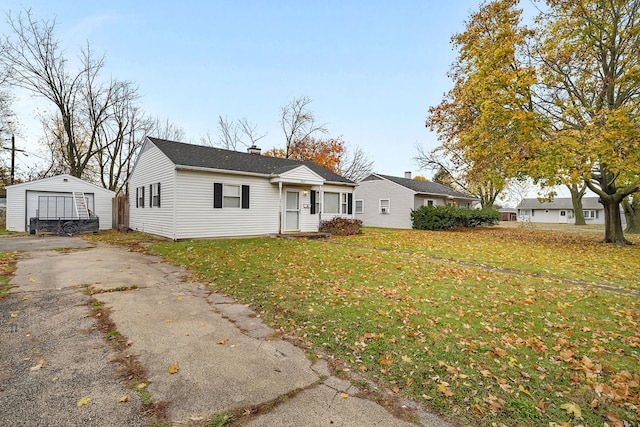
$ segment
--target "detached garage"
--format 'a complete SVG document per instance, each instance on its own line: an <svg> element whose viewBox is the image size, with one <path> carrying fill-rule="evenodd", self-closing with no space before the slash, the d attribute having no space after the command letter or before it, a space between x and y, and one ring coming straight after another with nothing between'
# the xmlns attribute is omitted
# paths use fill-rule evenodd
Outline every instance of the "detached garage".
<svg viewBox="0 0 640 427"><path fill-rule="evenodd" d="M84 195L84 201L87 209L100 218L99 228L103 230L112 228L112 200L115 196L114 192L67 174L47 178L6 187L7 198L6 225L7 230L11 231L24 232L29 230L30 218L38 216L40 210L47 209L48 215L69 216L78 215L74 211L74 196Z"/></svg>

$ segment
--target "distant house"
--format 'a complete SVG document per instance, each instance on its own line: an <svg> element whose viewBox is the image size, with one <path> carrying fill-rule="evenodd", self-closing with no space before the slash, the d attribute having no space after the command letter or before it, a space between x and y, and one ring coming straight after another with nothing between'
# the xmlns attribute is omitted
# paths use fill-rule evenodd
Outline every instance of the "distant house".
<svg viewBox="0 0 640 427"><path fill-rule="evenodd" d="M6 187L7 200L6 213L6 230L22 232L29 230L30 218L44 215L53 218L57 217L71 218L77 215L73 209L73 193L83 193L86 206L91 212L99 217L99 226L102 230L112 228L112 200L116 194L112 191L67 174L63 174L51 177L13 185Z"/></svg>
<svg viewBox="0 0 640 427"><path fill-rule="evenodd" d="M258 147L252 147L246 153L147 137L129 179L129 228L173 239L249 236L296 232L318 232L320 221L338 216L353 217L353 191L355 183L311 162L291 160L260 155Z"/></svg>
<svg viewBox="0 0 640 427"><path fill-rule="evenodd" d="M575 216L572 203L571 198L555 198L549 202L541 202L536 198L529 198L522 200L517 207L518 213L518 221L534 222L539 223L567 223L571 224L575 223ZM583 213L587 224L604 224L604 210L603 205L599 203L597 197L583 197L582 201Z"/></svg>
<svg viewBox="0 0 640 427"><path fill-rule="evenodd" d="M448 205L466 208L471 208L478 199L468 194L456 191L444 185L429 181L424 181L411 179L411 172L406 172L404 177L398 177L373 173L360 182L354 193L355 205L355 217L363 221L363 225L368 226L412 229L411 211L424 206Z"/></svg>

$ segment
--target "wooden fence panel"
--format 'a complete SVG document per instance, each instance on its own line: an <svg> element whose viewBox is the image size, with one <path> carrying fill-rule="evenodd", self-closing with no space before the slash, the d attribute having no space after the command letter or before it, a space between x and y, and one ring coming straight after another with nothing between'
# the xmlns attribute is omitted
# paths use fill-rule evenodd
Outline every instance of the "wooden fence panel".
<svg viewBox="0 0 640 427"><path fill-rule="evenodd" d="M128 197L124 196L119 196L112 199L112 228L121 231L127 231L129 228L129 201Z"/></svg>

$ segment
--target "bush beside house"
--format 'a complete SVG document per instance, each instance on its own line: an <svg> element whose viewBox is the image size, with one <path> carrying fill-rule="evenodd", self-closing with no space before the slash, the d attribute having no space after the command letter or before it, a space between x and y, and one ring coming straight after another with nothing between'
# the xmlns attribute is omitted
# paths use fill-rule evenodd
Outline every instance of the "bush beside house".
<svg viewBox="0 0 640 427"><path fill-rule="evenodd" d="M500 219L500 213L496 210L491 208L487 208L479 210L454 207L452 206L424 206L411 212L413 229L426 230L445 230L456 227L474 227L486 225L494 225L498 223Z"/></svg>

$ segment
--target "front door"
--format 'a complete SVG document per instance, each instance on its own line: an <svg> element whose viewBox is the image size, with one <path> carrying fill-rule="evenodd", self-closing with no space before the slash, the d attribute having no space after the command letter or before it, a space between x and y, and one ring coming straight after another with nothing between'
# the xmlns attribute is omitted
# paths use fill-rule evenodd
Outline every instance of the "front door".
<svg viewBox="0 0 640 427"><path fill-rule="evenodd" d="M568 218L567 211L565 210L560 210L560 217L559 222L562 223L566 223L568 222Z"/></svg>
<svg viewBox="0 0 640 427"><path fill-rule="evenodd" d="M300 218L299 199L299 192L295 191L286 191L285 222L285 231L297 231L300 229L299 222Z"/></svg>

